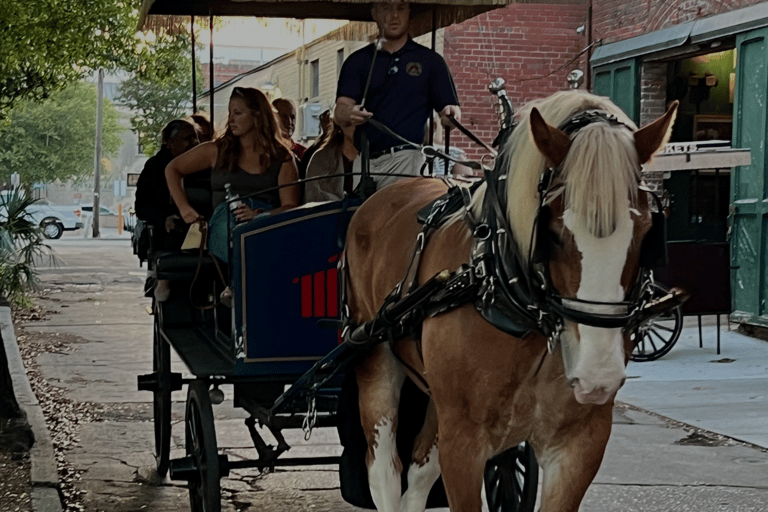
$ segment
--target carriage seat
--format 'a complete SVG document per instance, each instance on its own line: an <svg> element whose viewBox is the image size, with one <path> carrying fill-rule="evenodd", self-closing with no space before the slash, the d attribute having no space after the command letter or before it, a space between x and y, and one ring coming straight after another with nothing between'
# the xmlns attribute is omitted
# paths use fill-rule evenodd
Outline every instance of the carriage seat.
<svg viewBox="0 0 768 512"><path fill-rule="evenodd" d="M193 278L199 263L201 267L213 265L212 256L205 254L202 255L202 261L199 261L201 257L198 252L176 251L159 251L153 254L154 268L157 279L180 280Z"/></svg>
<svg viewBox="0 0 768 512"><path fill-rule="evenodd" d="M197 269L200 258L199 251L163 250L150 251L149 256L152 260L156 279L162 279L175 280L192 279ZM210 171L205 171L185 177L184 181L185 189L190 205L205 218L209 219L212 213L212 195L210 185ZM213 264L211 257L205 253L200 263L201 268Z"/></svg>

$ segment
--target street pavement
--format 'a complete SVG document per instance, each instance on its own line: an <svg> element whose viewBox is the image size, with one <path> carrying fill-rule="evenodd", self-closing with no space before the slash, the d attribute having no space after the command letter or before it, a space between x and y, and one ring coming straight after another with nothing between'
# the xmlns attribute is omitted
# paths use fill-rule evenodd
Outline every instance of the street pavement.
<svg viewBox="0 0 768 512"><path fill-rule="evenodd" d="M768 511L768 343L722 328L722 355L715 354L715 327L709 317L703 331L704 348L698 348L698 332L689 318L677 346L660 361L629 364L627 385L618 393L613 432L602 466L581 507L582 512L634 511L653 512ZM83 420L66 460L83 473L79 486L83 492L86 511L132 512L142 510L153 512L189 510L187 492L181 482L157 481L154 471L151 393L136 390L136 375L152 372L152 320L145 310L150 302L141 294L146 269L139 268L127 239L131 235L102 230L102 238L94 241L68 232L62 239L50 241L60 260L59 267L40 270L47 297L39 302L50 312L44 321L17 325L18 332L42 339L64 339L68 349L38 355L36 361L44 378L75 402L91 404L101 412L90 421ZM342 501L334 466L282 469L264 476L253 470L239 470L222 480L224 511L359 511ZM214 408L219 446L232 459L254 457L254 449L243 422L244 412L231 406L232 390L224 386L227 401ZM307 443L300 432L289 432L290 456L339 454L340 448L334 430L319 428ZM174 393L172 458L184 455L183 415L185 395L184 391ZM173 360L173 370L189 375L179 360Z"/></svg>

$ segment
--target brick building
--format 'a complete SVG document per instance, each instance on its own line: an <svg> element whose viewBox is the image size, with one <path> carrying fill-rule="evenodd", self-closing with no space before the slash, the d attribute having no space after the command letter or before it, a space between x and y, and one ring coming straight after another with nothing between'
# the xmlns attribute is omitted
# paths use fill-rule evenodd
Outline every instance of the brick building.
<svg viewBox="0 0 768 512"><path fill-rule="evenodd" d="M516 107L533 99L545 96L567 88L566 75L576 67L585 70L586 58L579 55L587 45L587 38L576 30L586 23L587 6L583 0L563 0L558 2L514 4L502 9L498 9L445 29L443 54L453 74L462 105L463 122L485 141L492 142L498 130L497 100L488 92L488 84L498 76L505 80L508 95ZM456 142L473 157L479 157L483 151L464 138L458 138Z"/></svg>

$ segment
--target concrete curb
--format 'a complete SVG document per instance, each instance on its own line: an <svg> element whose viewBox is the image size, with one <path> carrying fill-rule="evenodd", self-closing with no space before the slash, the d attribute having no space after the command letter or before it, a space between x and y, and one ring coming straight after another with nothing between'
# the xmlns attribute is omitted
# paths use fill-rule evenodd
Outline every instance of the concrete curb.
<svg viewBox="0 0 768 512"><path fill-rule="evenodd" d="M0 329L7 357L15 395L20 406L25 412L36 441L30 451L32 494L32 507L35 512L62 512L62 507L59 494L59 480L56 461L51 437L47 427L42 409L31 387L18 347L12 320L11 308L5 306L0 306Z"/></svg>

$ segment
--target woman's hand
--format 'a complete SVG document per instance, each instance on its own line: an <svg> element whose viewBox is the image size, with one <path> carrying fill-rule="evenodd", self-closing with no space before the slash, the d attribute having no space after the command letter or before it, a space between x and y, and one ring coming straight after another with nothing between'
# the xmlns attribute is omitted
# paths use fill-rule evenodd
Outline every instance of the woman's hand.
<svg viewBox="0 0 768 512"><path fill-rule="evenodd" d="M264 209L259 209L253 210L245 204L242 204L232 211L237 223L251 220L257 215L264 212Z"/></svg>
<svg viewBox="0 0 768 512"><path fill-rule="evenodd" d="M187 224L191 224L203 217L190 206L187 208L183 208L180 212L182 218Z"/></svg>

